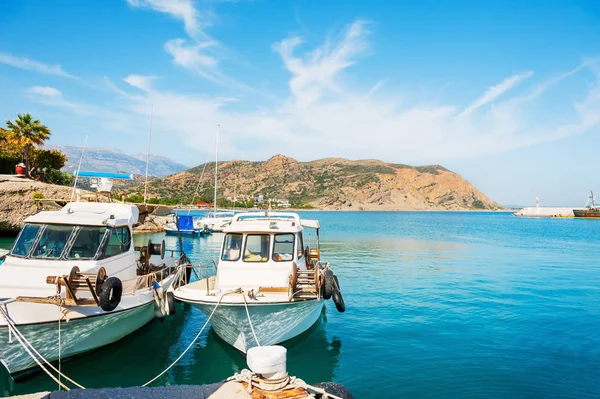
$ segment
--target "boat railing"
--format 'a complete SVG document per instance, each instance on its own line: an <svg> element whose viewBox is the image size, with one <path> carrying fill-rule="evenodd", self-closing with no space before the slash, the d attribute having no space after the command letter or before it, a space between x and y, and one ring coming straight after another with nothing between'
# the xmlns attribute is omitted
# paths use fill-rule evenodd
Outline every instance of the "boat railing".
<svg viewBox="0 0 600 399"><path fill-rule="evenodd" d="M149 272L130 280L123 281L123 293L134 293L138 290L150 289L156 281L159 285L162 284L164 279L175 273L178 273L181 268L186 266L185 261L185 257L180 255L172 264L166 265L163 267L151 267ZM165 250L167 251L171 251L173 257L173 252L181 252L178 250Z"/></svg>
<svg viewBox="0 0 600 399"><path fill-rule="evenodd" d="M216 275L217 265L215 261L209 260L204 263L200 263L196 265L190 264L182 265L178 277L177 286L181 286L192 282L192 273L196 279L195 281L206 281L206 291L208 296L214 287L214 280Z"/></svg>

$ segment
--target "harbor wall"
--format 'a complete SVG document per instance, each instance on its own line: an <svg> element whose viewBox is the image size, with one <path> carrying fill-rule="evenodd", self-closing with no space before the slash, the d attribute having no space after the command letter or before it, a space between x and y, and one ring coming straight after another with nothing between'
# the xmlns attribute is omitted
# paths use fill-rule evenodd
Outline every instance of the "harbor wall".
<svg viewBox="0 0 600 399"><path fill-rule="evenodd" d="M527 207L518 211L514 214L515 216L528 217L574 217L573 211L574 207Z"/></svg>

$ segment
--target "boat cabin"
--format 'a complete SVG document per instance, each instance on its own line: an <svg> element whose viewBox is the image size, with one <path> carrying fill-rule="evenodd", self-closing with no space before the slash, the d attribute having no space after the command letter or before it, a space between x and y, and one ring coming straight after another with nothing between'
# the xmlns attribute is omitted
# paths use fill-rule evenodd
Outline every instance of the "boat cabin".
<svg viewBox="0 0 600 399"><path fill-rule="evenodd" d="M135 252L132 237L132 228L138 219L138 207L113 203L98 203L72 202L59 211L43 211L26 219L25 224L0 269L0 290L4 294L6 289L15 288L28 288L43 289L53 295L54 287L45 283L48 275L67 275L75 265L83 272L93 272L104 266L108 275L125 280L136 278L136 268L130 266L136 263L138 257ZM26 276L22 273L27 269Z"/></svg>
<svg viewBox="0 0 600 399"><path fill-rule="evenodd" d="M216 284L219 289L234 289L240 287L249 289L263 287L287 287L294 263L300 269L306 269L310 264L307 259L311 252L305 249L304 232L305 225L318 229L318 221L301 221L298 215L294 213L270 212L251 212L236 215L231 225L224 229L224 235L217 272L217 279Z"/></svg>

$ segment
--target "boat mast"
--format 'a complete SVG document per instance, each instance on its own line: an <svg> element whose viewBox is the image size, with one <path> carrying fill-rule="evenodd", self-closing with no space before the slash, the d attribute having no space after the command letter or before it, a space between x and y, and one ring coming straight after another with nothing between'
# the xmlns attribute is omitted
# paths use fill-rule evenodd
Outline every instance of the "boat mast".
<svg viewBox="0 0 600 399"><path fill-rule="evenodd" d="M151 135L152 131L153 113L153 105L152 103L151 107L150 128L148 138L147 152L146 161L145 180L144 191L144 204L146 204L147 200L147 190L148 178L149 156L150 151Z"/></svg>
<svg viewBox="0 0 600 399"><path fill-rule="evenodd" d="M218 163L218 143L220 126L221 125L217 124L216 148L215 157L215 175L214 196L214 208L215 216L216 218L217 206L217 193Z"/></svg>

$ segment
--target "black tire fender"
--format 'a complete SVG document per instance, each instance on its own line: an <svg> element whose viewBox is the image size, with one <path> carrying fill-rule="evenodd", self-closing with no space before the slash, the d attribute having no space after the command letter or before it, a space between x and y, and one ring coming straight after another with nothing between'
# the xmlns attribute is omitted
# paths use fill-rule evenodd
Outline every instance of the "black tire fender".
<svg viewBox="0 0 600 399"><path fill-rule="evenodd" d="M109 312L115 309L119 304L121 299L123 288L121 280L115 277L109 277L102 285L99 295L99 305L104 311Z"/></svg>
<svg viewBox="0 0 600 399"><path fill-rule="evenodd" d="M165 302L165 307L168 313L166 314L170 315L174 315L176 313L175 300L174 293L170 291L167 291L164 298Z"/></svg>
<svg viewBox="0 0 600 399"><path fill-rule="evenodd" d="M327 300L330 299L336 289L335 281L333 272L329 269L325 269L323 273L323 277L324 281L323 286L323 298Z"/></svg>

